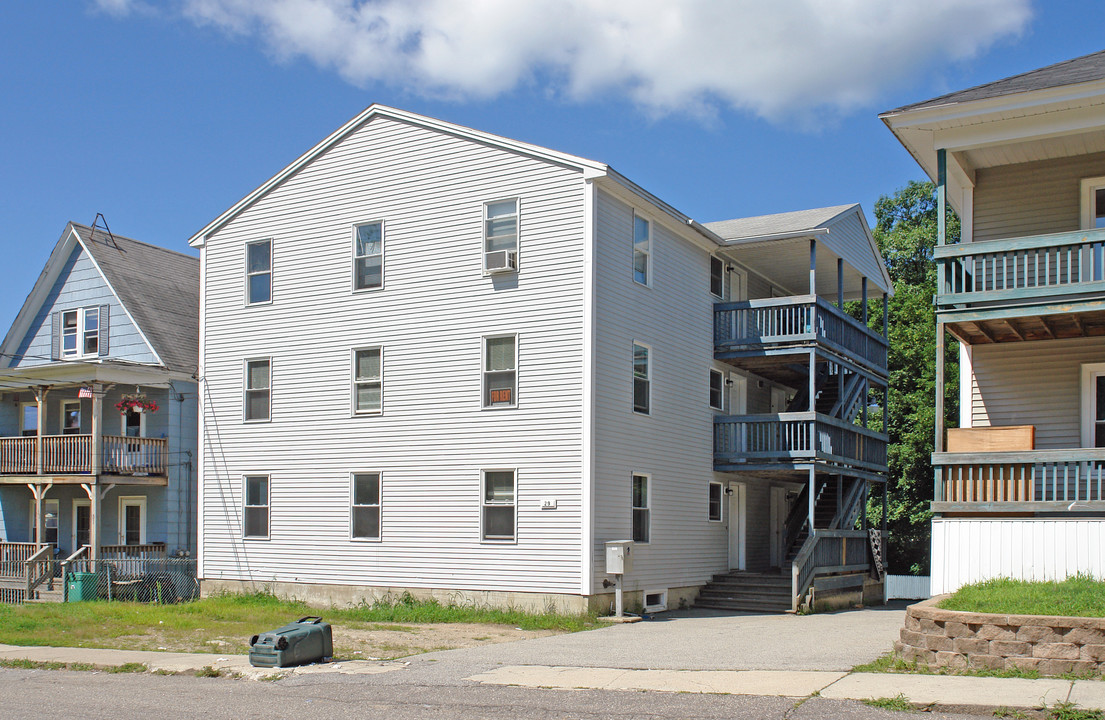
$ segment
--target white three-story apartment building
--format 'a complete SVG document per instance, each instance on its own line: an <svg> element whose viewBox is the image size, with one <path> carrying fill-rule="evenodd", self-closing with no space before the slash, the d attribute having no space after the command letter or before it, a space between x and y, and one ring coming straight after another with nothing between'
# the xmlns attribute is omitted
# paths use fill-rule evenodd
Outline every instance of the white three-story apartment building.
<svg viewBox="0 0 1105 720"><path fill-rule="evenodd" d="M783 570L785 608L793 606L792 565L803 561L801 596L818 576L833 575L825 590L860 587L871 565L866 534L855 529L858 506L885 471L885 435L854 422L886 387L885 340L832 305L889 292L889 280L857 205L702 226L599 163L382 106L371 106L197 233L190 243L201 250L201 577L206 591L259 584L293 595L345 603L400 592L515 606L581 608L607 594L604 541L635 540L633 569L623 579L632 601L654 607L690 602L715 573Z"/></svg>

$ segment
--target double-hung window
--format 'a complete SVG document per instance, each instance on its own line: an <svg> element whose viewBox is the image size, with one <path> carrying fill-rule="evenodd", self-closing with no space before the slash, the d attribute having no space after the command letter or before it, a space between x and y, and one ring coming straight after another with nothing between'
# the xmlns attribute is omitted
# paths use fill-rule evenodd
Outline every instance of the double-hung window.
<svg viewBox="0 0 1105 720"><path fill-rule="evenodd" d="M384 229L382 221L354 225L354 290L361 290L382 288L383 282L383 275Z"/></svg>
<svg viewBox="0 0 1105 720"><path fill-rule="evenodd" d="M635 214L633 218L633 277L635 282L646 286L651 284L651 229L649 221Z"/></svg>
<svg viewBox="0 0 1105 720"><path fill-rule="evenodd" d="M351 537L356 540L379 540L381 535L380 531L381 519L381 474L377 472L368 473L353 473L351 481Z"/></svg>
<svg viewBox="0 0 1105 720"><path fill-rule="evenodd" d="M641 344L633 343L633 410L638 413L650 415L651 373L650 348Z"/></svg>
<svg viewBox="0 0 1105 720"><path fill-rule="evenodd" d="M64 401L62 404L62 435L80 434L81 428L81 403L78 399L74 401Z"/></svg>
<svg viewBox="0 0 1105 720"><path fill-rule="evenodd" d="M106 313L106 305L68 310L60 312L60 358L70 359L99 356L101 348L101 315Z"/></svg>
<svg viewBox="0 0 1105 720"><path fill-rule="evenodd" d="M719 258L711 256L710 261L710 293L718 298L723 298L724 291L725 266L723 261Z"/></svg>
<svg viewBox="0 0 1105 720"><path fill-rule="evenodd" d="M269 498L270 490L269 475L247 475L243 477L244 487L243 524L243 535L247 538L269 538Z"/></svg>
<svg viewBox="0 0 1105 720"><path fill-rule="evenodd" d="M511 541L516 539L516 470L483 470L482 476L481 538L486 541Z"/></svg>
<svg viewBox="0 0 1105 720"><path fill-rule="evenodd" d="M516 393L517 385L517 335L502 335L484 337L483 408L515 407L517 403Z"/></svg>
<svg viewBox="0 0 1105 720"><path fill-rule="evenodd" d="M246 360L245 367L244 418L247 421L256 421L269 420L271 415L271 358Z"/></svg>
<svg viewBox="0 0 1105 720"><path fill-rule="evenodd" d="M712 368L709 372L709 406L713 409L720 410L724 410L724 377L723 373Z"/></svg>
<svg viewBox="0 0 1105 720"><path fill-rule="evenodd" d="M650 476L643 474L633 474L631 486L632 540L637 543L650 543Z"/></svg>
<svg viewBox="0 0 1105 720"><path fill-rule="evenodd" d="M489 273L508 272L517 271L519 223L518 198L485 203L484 208L484 272Z"/></svg>
<svg viewBox="0 0 1105 720"><path fill-rule="evenodd" d="M708 520L712 522L721 522L723 518L723 488L721 483L714 482L710 482L708 486Z"/></svg>
<svg viewBox="0 0 1105 720"><path fill-rule="evenodd" d="M247 244L246 249L246 282L247 304L261 304L271 302L272 296L272 240L264 240Z"/></svg>
<svg viewBox="0 0 1105 720"><path fill-rule="evenodd" d="M373 414L382 412L382 347L372 347L353 350L353 408L354 414Z"/></svg>

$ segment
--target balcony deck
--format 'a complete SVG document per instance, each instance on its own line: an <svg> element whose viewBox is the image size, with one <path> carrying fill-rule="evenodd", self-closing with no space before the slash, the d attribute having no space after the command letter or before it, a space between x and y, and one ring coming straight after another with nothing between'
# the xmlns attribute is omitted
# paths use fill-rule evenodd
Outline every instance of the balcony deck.
<svg viewBox="0 0 1105 720"><path fill-rule="evenodd" d="M822 298L813 295L768 298L737 302L717 303L714 307L715 357L761 374L782 366L776 356L794 353L815 346L884 380L887 376L887 343L885 338Z"/></svg>
<svg viewBox="0 0 1105 720"><path fill-rule="evenodd" d="M845 471L850 475L883 481L887 462L887 436L857 425L818 413L806 412L785 413L735 416L715 416L714 421L714 466L717 471L756 472L783 471L816 464L831 473L836 470Z"/></svg>
<svg viewBox="0 0 1105 720"><path fill-rule="evenodd" d="M1105 513L1105 449L1066 449L1055 450L961 453L934 453L932 457L935 479L933 512L996 513L1055 513L1070 514Z"/></svg>
<svg viewBox="0 0 1105 720"><path fill-rule="evenodd" d="M91 474L93 435L68 435L43 436L40 444L37 436L0 438L0 483L27 482L26 478L49 476L56 482L64 482L66 478L74 482L86 482ZM119 436L103 436L101 443L101 474L106 475L154 478L163 478L167 475L168 441L162 438L143 438Z"/></svg>
<svg viewBox="0 0 1105 720"><path fill-rule="evenodd" d="M1105 335L1105 228L936 247L933 255L941 267L936 300L938 317L955 336L971 344Z"/></svg>

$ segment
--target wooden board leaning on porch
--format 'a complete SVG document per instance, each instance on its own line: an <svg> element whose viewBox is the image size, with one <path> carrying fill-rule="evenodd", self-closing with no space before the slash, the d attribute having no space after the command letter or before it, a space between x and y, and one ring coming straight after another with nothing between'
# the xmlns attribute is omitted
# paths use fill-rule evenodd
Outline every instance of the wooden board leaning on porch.
<svg viewBox="0 0 1105 720"><path fill-rule="evenodd" d="M1019 426L966 428L948 428L946 452L994 452L1035 450L1035 425Z"/></svg>

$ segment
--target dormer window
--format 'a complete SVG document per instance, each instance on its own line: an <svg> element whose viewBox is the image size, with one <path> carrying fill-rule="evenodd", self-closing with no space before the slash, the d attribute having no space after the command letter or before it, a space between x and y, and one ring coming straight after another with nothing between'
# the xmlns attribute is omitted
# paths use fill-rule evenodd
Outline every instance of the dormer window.
<svg viewBox="0 0 1105 720"><path fill-rule="evenodd" d="M106 308L97 306L63 311L59 313L55 333L60 352L54 356L63 359L78 359L103 355L104 345L101 341L107 313Z"/></svg>

